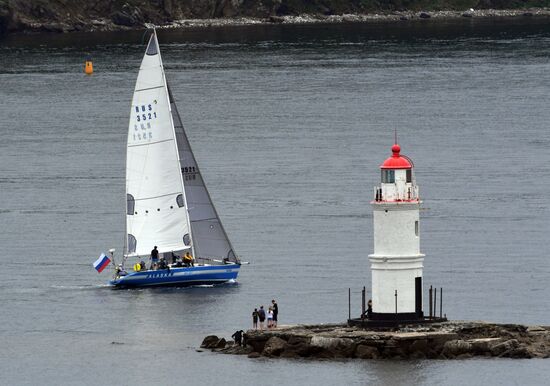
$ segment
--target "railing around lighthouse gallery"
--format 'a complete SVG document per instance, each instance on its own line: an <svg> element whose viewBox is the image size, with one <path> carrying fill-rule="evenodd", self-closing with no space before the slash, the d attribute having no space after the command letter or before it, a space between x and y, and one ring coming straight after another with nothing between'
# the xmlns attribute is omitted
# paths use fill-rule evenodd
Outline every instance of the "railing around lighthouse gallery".
<svg viewBox="0 0 550 386"><path fill-rule="evenodd" d="M417 322L443 321L447 318L446 314L443 314L443 288L439 288L439 300L437 294L438 290L431 285L428 291L429 314L426 316L422 316L418 318ZM360 322L360 324L369 324L370 314L373 310L367 307L367 301L368 295L365 285L361 291L361 313L359 318L352 319L352 310L351 303L352 292L351 288L348 288L348 323L352 323L353 321ZM398 322L398 316L399 312L398 305L398 291L394 290L393 296L395 297L395 321ZM438 299L439 301L439 317L437 314ZM415 321L409 320L409 323ZM386 321L392 321L390 319Z"/></svg>

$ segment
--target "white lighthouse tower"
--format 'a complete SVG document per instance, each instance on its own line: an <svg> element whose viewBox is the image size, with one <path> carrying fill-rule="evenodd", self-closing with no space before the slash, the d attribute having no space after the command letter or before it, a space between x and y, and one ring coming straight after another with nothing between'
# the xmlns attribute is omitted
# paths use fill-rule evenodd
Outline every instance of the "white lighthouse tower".
<svg viewBox="0 0 550 386"><path fill-rule="evenodd" d="M420 253L419 242L419 209L420 205L419 192L415 180L412 159L400 154L401 148L396 142L392 147L392 156L385 160L381 167L381 184L374 189L374 202L372 200L374 229L374 253L369 256L372 274L372 313L370 318L374 320L416 320L423 318L422 303L422 276L424 255Z"/></svg>

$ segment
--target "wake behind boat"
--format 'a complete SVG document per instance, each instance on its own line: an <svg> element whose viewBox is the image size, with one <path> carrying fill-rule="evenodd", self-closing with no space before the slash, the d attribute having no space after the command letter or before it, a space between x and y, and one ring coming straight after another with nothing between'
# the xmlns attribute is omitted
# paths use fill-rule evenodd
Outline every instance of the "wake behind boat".
<svg viewBox="0 0 550 386"><path fill-rule="evenodd" d="M171 92L166 80L156 34L153 30L140 68L133 97L127 138L126 178L127 208L126 224L127 236L122 264L115 265L115 278L109 283L118 287L140 287L145 286L215 284L236 279L241 265L226 234L204 182L184 129ZM125 266L128 261L135 261L133 272L127 272ZM145 262L151 258L149 267Z"/></svg>

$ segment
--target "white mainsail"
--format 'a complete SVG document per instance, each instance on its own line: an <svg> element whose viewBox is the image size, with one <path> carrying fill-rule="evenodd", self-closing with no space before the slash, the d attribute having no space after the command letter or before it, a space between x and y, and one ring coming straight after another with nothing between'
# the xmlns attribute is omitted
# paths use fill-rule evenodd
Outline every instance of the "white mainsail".
<svg viewBox="0 0 550 386"><path fill-rule="evenodd" d="M127 256L147 256L155 245L160 252L180 251L189 248L184 241L184 236L189 234L189 224L179 160L165 76L157 40L156 33L152 33L138 76L132 102L127 143L126 178L127 208Z"/></svg>
<svg viewBox="0 0 550 386"><path fill-rule="evenodd" d="M156 244L160 253L176 252L191 248L196 259L219 259L239 263L213 204L200 172L186 135L172 95L166 81L155 31L151 37L141 65L134 93L128 134L126 175L127 211L127 256L147 256Z"/></svg>

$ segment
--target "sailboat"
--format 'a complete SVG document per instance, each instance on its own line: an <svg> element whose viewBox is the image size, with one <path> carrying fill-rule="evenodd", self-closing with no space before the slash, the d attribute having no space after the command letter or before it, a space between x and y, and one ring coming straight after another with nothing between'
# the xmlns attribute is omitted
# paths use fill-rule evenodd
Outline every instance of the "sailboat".
<svg viewBox="0 0 550 386"><path fill-rule="evenodd" d="M127 205L126 226L127 234L122 264L113 264L116 269L111 285L121 287L208 285L234 281L237 277L241 264L222 225L205 184L188 140L172 94L166 79L156 33L153 29L138 75L132 101L127 140L126 169L126 193ZM125 266L128 259L135 259L134 272L127 272ZM184 257L191 260L182 261Z"/></svg>

